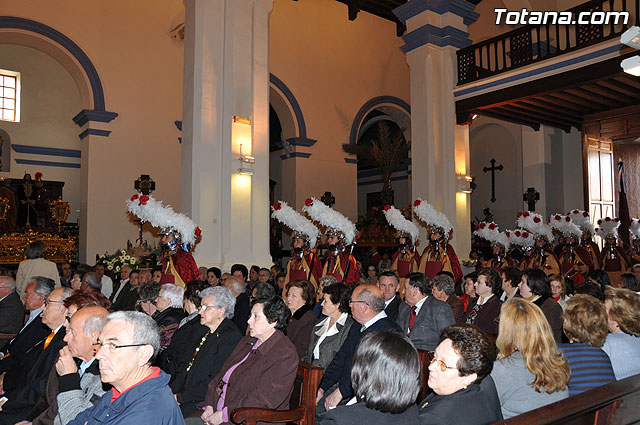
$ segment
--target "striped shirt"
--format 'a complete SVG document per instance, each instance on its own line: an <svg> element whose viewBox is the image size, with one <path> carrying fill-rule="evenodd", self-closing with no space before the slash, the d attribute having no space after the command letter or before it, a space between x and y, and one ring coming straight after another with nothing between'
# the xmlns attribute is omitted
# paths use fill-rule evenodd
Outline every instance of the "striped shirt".
<svg viewBox="0 0 640 425"><path fill-rule="evenodd" d="M612 382L616 380L610 360L607 354L599 347L592 347L585 343L572 343L570 344L559 344L558 347L563 353L570 367L571 374L568 386L570 395L575 395L599 386Z"/></svg>

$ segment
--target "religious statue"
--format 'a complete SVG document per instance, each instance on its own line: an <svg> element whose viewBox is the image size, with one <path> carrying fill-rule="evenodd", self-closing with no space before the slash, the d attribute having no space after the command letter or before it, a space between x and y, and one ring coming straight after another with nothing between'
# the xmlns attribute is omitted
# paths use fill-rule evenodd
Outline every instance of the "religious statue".
<svg viewBox="0 0 640 425"><path fill-rule="evenodd" d="M37 213L35 208L35 204L38 198L38 188L32 183L31 175L27 173L24 175L22 184L18 186L17 195L18 203L17 226L24 227L29 227L37 225Z"/></svg>

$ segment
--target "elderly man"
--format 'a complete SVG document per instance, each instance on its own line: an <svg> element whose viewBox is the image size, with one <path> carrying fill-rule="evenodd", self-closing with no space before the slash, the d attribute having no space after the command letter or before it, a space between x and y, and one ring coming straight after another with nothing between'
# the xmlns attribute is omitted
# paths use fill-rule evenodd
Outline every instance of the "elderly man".
<svg viewBox="0 0 640 425"><path fill-rule="evenodd" d="M236 303L234 309L233 321L243 335L246 334L248 324L247 322L251 312L251 308L249 296L246 292L246 286L242 278L235 276L228 276L225 281L225 287L231 290L236 298Z"/></svg>
<svg viewBox="0 0 640 425"><path fill-rule="evenodd" d="M125 273L127 277L126 282L118 291L115 295L111 309L115 311L122 310L134 310L138 298L139 276L139 271L129 271ZM124 274L125 267L130 267L125 265L122 269Z"/></svg>
<svg viewBox="0 0 640 425"><path fill-rule="evenodd" d="M94 268L94 272L98 275L98 277L101 283L101 291L105 297L109 298L113 292L113 282L110 277L105 275L104 264L96 264Z"/></svg>
<svg viewBox="0 0 640 425"><path fill-rule="evenodd" d="M100 276L98 272L90 272L85 274L82 280L82 283L87 285L89 287L88 288L101 292L102 288L102 284Z"/></svg>
<svg viewBox="0 0 640 425"><path fill-rule="evenodd" d="M320 387L317 394L317 413L322 413L324 409L328 410L337 406L342 399L353 396L353 390L351 384L351 361L362 337L368 333L386 330L401 331L400 327L392 320L388 318L384 310L385 305L383 296L379 288L373 285L360 285L354 290L350 303L353 319L362 326L353 325L350 329L347 338L324 373ZM337 388L327 396L325 402L321 402L325 392L332 388L335 384L339 384Z"/></svg>
<svg viewBox="0 0 640 425"><path fill-rule="evenodd" d="M380 274L377 285L380 289L385 299L385 312L390 319L395 321L397 319L399 307L402 302L398 294L399 284L399 276L393 271L385 271Z"/></svg>
<svg viewBox="0 0 640 425"><path fill-rule="evenodd" d="M14 334L19 332L24 323L24 309L19 296L16 292L15 282L13 278L8 276L0 276L0 333ZM7 342L0 343L1 349Z"/></svg>
<svg viewBox="0 0 640 425"><path fill-rule="evenodd" d="M433 297L448 304L451 308L456 325L465 323L464 303L454 295L455 289L455 284L452 277L446 274L438 274L432 281L432 293Z"/></svg>
<svg viewBox="0 0 640 425"><path fill-rule="evenodd" d="M0 413L0 423L12 424L23 419L39 400L45 390L50 372L58 358L60 349L65 345L64 338L66 331L64 325L68 309L64 305L64 300L74 292L69 288L57 288L50 293L45 302L42 312L42 321L50 330L50 334L27 353L1 377L2 387L0 391L8 400L4 404Z"/></svg>
<svg viewBox="0 0 640 425"><path fill-rule="evenodd" d="M416 348L433 352L440 342L440 336L445 327L455 324L452 311L448 304L431 296L432 290L428 277L421 273L413 273L407 276L407 287L405 293L405 299L406 303L400 306L397 322L403 331L412 341Z"/></svg>
<svg viewBox="0 0 640 425"><path fill-rule="evenodd" d="M34 277L27 286L23 298L25 309L30 313L27 321L19 332L0 353L0 373L4 373L23 357L25 353L50 334L50 330L42 322L40 315L45 301L54 288L54 281L44 277Z"/></svg>
<svg viewBox="0 0 640 425"><path fill-rule="evenodd" d="M122 267L120 271L120 280L114 283L113 288L113 292L109 298L110 301L115 304L117 300L121 295L122 291L123 292L127 293L131 286L127 284L129 284L130 276L132 269L130 266L125 264Z"/></svg>
<svg viewBox="0 0 640 425"><path fill-rule="evenodd" d="M55 287L61 287L61 283L56 264L43 258L46 251L46 246L40 241L34 241L25 248L25 254L27 259L22 261L19 265L16 277L16 288L21 297L24 293L27 285L33 276L42 276L52 279L55 283Z"/></svg>
<svg viewBox="0 0 640 425"><path fill-rule="evenodd" d="M111 384L113 388L109 391L94 405L76 416L68 425L103 424L133 424L176 425L184 424L183 416L168 385L169 376L156 367L150 366L160 350L160 335L158 327L152 319L144 313L125 311L110 314L101 332L99 343L101 347L95 358L100 362L100 374L103 382Z"/></svg>
<svg viewBox="0 0 640 425"><path fill-rule="evenodd" d="M184 296L184 289L180 286L173 284L165 284L161 286L160 292L156 300L157 313L153 317L160 328L161 336L161 345L164 349L170 345L172 336L178 328L181 320L187 315L183 310Z"/></svg>
<svg viewBox="0 0 640 425"><path fill-rule="evenodd" d="M61 285L64 287L71 287L70 283L73 276L73 270L71 264L67 262L60 264L60 272L61 270L60 277Z"/></svg>

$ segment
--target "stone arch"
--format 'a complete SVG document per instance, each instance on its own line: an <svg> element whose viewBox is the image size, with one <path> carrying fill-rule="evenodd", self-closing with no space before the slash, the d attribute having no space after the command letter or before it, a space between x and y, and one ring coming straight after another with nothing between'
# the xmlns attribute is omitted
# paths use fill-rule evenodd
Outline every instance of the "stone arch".
<svg viewBox="0 0 640 425"><path fill-rule="evenodd" d="M349 144L356 144L361 134L370 126L380 120L389 119L397 124L403 131L407 141L411 141L411 113L409 104L402 99L392 96L379 96L368 101L361 107L353 121L349 137ZM365 121L368 114L373 110L377 110L385 114L376 117L372 120Z"/></svg>
<svg viewBox="0 0 640 425"><path fill-rule="evenodd" d="M282 128L283 139L292 142L301 142L307 139L306 125L302 111L298 102L292 92L285 83L273 74L270 74L270 87L269 100L271 105L276 112L280 121Z"/></svg>

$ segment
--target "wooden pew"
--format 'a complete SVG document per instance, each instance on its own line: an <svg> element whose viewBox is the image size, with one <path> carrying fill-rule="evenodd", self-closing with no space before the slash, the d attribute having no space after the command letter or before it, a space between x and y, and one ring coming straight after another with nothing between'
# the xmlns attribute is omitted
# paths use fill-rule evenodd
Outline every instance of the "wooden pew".
<svg viewBox="0 0 640 425"><path fill-rule="evenodd" d="M300 362L291 398L289 410L276 410L256 408L240 408L233 411L231 419L235 424L254 425L260 421L276 423L283 423L292 422L301 425L313 425L315 419L316 395L324 370L322 367L312 365L304 362Z"/></svg>
<svg viewBox="0 0 640 425"><path fill-rule="evenodd" d="M640 374L618 381L614 382L568 398L564 400L548 405L503 421L498 422L494 424L515 425L549 425L554 424L585 425L631 424L640 422L640 406L637 401L640 396ZM622 415L631 414L623 420Z"/></svg>

